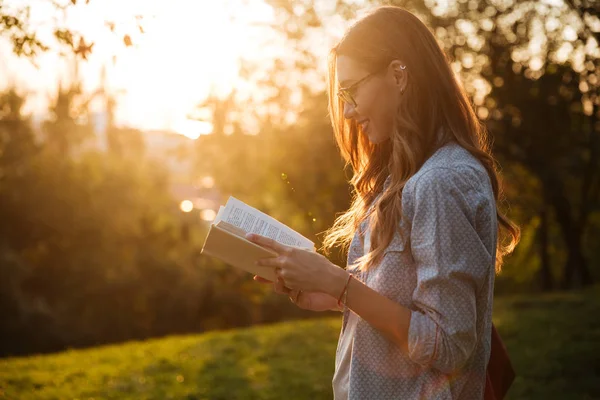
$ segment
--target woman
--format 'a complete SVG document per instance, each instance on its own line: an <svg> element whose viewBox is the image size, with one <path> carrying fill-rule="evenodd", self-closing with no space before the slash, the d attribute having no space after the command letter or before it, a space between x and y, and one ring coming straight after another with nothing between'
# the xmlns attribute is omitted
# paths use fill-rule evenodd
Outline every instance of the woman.
<svg viewBox="0 0 600 400"><path fill-rule="evenodd" d="M500 268L502 256L513 249L519 238L519 229L498 210L499 188L494 159L490 153L486 134L433 35L415 16L400 8L382 6L351 27L330 53L329 84L330 115L341 153L353 169L354 198L350 209L337 219L325 238L324 247L328 249L337 244L349 245L347 269L339 268L320 254L284 246L264 237L249 235L250 240L276 251L280 255L258 262L276 268L278 280L273 286L277 292L287 294L299 307L316 311L337 309L343 312L343 322L338 345L333 386L335 399L483 399L490 348L494 278ZM511 243L502 248L499 238L499 227L506 228Z"/></svg>

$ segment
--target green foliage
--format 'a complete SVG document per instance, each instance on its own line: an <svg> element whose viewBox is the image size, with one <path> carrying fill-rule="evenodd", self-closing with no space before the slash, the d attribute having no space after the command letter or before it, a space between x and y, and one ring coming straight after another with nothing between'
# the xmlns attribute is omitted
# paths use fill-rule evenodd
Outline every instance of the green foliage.
<svg viewBox="0 0 600 400"><path fill-rule="evenodd" d="M0 398L28 400L65 398L130 399L330 399L336 344L341 323L338 317L310 321L292 322L230 331L212 332L197 336L179 336L84 350L70 351L55 355L0 360ZM600 314L600 298L597 294L598 286L583 292L530 296L517 296L496 300L494 321L506 345L518 376L507 395L507 400L559 400L597 398L600 394L597 384L600 349L600 323L591 316Z"/></svg>
<svg viewBox="0 0 600 400"><path fill-rule="evenodd" d="M52 120L43 125L41 139L36 140L28 120L20 111L24 100L13 90L0 97L0 219L4 222L0 226L0 317L4 322L0 327L0 355L10 355L49 351L183 332L242 326L304 314L290 311L293 306L288 300L269 295L268 287L256 284L248 274L232 269L201 255L200 251L206 231L197 214L182 214L170 193L171 177L163 167L145 158L133 139L136 132L112 129L114 143L106 154L88 146L85 137L93 137L90 125L78 123L78 111L72 115L75 92L61 92L52 108L56 111Z"/></svg>
<svg viewBox="0 0 600 400"><path fill-rule="evenodd" d="M0 35L8 38L12 44L14 53L19 56L32 57L48 49L46 45L42 43L28 25L30 13L30 7L26 7L17 9L10 9L5 5L4 0L0 0Z"/></svg>
<svg viewBox="0 0 600 400"><path fill-rule="evenodd" d="M67 15L71 9L86 7L91 0L78 1L72 0L68 2L60 1L49 2L52 8L44 13L46 18L41 25L37 19L32 24L31 13L31 5L24 2L10 2L9 6L4 0L0 0L0 37L7 38L15 55L29 58L35 65L35 57L51 49L67 49L67 53L86 61L93 50L94 42L87 42L86 37L77 30L59 23L59 14ZM124 26L128 33L123 34L122 39L124 47L129 47L133 45L131 34L134 30L144 34L143 19L140 15L130 16L127 22L128 15L117 15L112 17L120 20L119 25ZM39 26L50 27L54 41L48 40L47 36L39 34ZM117 24L113 21L102 21L113 35Z"/></svg>

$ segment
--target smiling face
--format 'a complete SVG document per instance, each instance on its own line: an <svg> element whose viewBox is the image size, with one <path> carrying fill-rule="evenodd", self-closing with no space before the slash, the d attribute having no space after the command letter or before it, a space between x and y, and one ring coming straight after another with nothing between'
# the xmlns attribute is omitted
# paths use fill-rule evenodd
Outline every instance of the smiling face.
<svg viewBox="0 0 600 400"><path fill-rule="evenodd" d="M343 111L344 117L355 121L361 132L367 136L371 142L375 144L383 142L389 138L394 129L394 123L399 104L406 82L406 73L400 61L394 60L385 68L375 73L352 88L350 93L356 104L345 101ZM337 77L341 88L348 88L374 72L367 70L350 57L343 55L337 56L336 69Z"/></svg>

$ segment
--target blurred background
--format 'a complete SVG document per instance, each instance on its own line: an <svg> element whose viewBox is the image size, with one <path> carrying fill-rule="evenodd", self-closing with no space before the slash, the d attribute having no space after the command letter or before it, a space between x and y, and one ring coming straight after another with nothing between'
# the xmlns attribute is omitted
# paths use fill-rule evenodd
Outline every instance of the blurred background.
<svg viewBox="0 0 600 400"><path fill-rule="evenodd" d="M434 32L494 138L494 153L501 165L508 215L522 226L523 239L496 280L496 296L585 289L600 280L600 76L599 67L600 6L592 0L480 0L415 1L225 0L220 1L0 0L0 356L17 356L183 333L193 333L323 315L303 312L247 275L199 253L215 211L232 195L286 223L320 245L322 233L350 203L349 174L337 152L328 119L325 89L327 52L351 22L378 4L398 4L417 14ZM345 254L340 251L331 258L343 267Z"/></svg>

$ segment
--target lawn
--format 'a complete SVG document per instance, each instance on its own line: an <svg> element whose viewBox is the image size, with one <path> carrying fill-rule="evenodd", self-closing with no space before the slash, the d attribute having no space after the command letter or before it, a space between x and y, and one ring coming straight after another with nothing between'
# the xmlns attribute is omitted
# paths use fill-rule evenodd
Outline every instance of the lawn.
<svg viewBox="0 0 600 400"><path fill-rule="evenodd" d="M338 317L317 320L293 322L199 335L180 336L81 350L68 351L58 354L0 360L0 399L61 399L212 399L216 400L247 399L332 399L331 382L337 338L341 322ZM532 400L600 399L600 288L596 287L582 292L500 298L495 301L495 322L510 352L518 377L509 392L508 400L523 399Z"/></svg>

